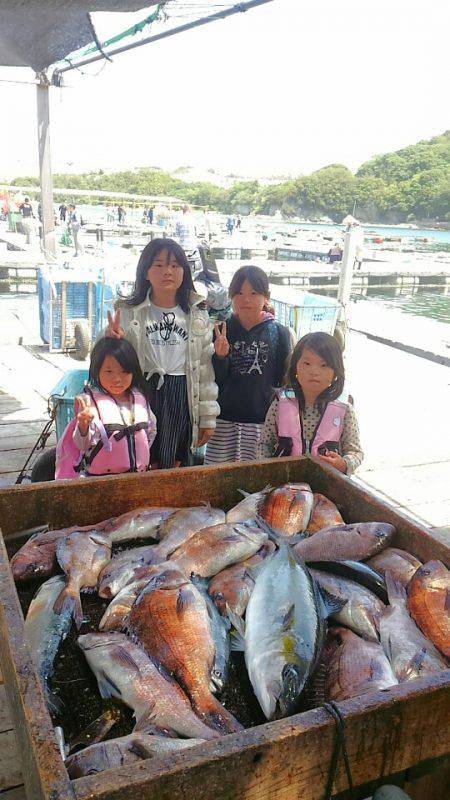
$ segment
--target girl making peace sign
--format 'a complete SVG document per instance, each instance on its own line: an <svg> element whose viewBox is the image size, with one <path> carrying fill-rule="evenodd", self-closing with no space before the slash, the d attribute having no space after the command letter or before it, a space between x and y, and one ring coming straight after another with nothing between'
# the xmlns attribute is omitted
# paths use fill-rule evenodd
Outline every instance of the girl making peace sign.
<svg viewBox="0 0 450 800"><path fill-rule="evenodd" d="M265 416L270 405L274 387L282 386L286 361L291 349L289 330L274 320L273 314L268 312L269 286L266 273L257 266L246 266L239 269L233 276L229 289L233 310L232 316L225 322L215 324L214 356L213 361L219 392L220 413L214 435L207 444L205 464L255 460Z"/></svg>
<svg viewBox="0 0 450 800"><path fill-rule="evenodd" d="M219 411L212 359L214 350L212 342L212 327L201 296L195 293L189 263L181 246L171 239L154 239L144 249L138 262L135 285L131 296L120 299L115 315L109 315L105 337L120 339L124 337L134 345L146 379L149 399L157 418L158 430L151 452L151 464L159 469L189 464L194 450L206 443L213 433Z"/></svg>

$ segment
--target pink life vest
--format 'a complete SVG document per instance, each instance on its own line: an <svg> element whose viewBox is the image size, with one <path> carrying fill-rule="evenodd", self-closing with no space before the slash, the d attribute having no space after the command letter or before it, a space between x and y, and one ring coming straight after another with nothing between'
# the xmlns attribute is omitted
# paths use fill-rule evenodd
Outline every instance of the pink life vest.
<svg viewBox="0 0 450 800"><path fill-rule="evenodd" d="M293 444L291 455L302 455L308 453L316 456L320 446L326 442L339 442L342 434L347 405L337 400L331 401L327 404L316 428L308 447L303 434L298 402L295 397L289 397L283 392L279 399L277 414L277 429L279 437L288 437L292 439Z"/></svg>
<svg viewBox="0 0 450 800"><path fill-rule="evenodd" d="M93 423L100 435L100 441L87 453L85 474L92 475L118 474L127 472L146 471L149 465L150 453L147 431L155 427L155 419L143 394L132 388L135 422L129 426L124 425L119 406L111 396L105 392L87 389L87 393L92 397L97 413ZM55 479L76 478L80 475L79 467L84 455L74 444L73 435L77 422L74 418L66 428L57 445Z"/></svg>

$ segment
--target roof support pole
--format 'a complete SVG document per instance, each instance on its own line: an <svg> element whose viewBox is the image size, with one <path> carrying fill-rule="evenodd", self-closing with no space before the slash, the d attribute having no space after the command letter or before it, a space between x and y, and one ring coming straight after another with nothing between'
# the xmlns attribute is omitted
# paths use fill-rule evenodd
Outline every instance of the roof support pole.
<svg viewBox="0 0 450 800"><path fill-rule="evenodd" d="M39 83L37 87L37 110L38 132L39 163L41 194L42 224L43 235L42 245L45 255L51 259L56 257L55 225L54 221L53 192L51 166L50 135L49 100L49 83L46 75L42 73L38 75Z"/></svg>

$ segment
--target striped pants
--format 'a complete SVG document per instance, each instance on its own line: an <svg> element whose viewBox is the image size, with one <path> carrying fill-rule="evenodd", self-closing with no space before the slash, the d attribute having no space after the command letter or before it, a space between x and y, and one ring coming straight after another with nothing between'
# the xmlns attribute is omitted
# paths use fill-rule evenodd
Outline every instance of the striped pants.
<svg viewBox="0 0 450 800"><path fill-rule="evenodd" d="M180 462L182 467L191 464L190 448L192 436L192 427L189 410L187 393L186 376L165 375L163 386L158 390L159 375L155 373L148 382L148 395L151 408L157 418L157 434L151 447L150 464L155 464L161 469L173 468L175 462Z"/></svg>
<svg viewBox="0 0 450 800"><path fill-rule="evenodd" d="M257 450L261 435L263 424L253 423L243 423L217 419L215 433L207 444L204 465L228 462L247 461L253 461L257 459Z"/></svg>

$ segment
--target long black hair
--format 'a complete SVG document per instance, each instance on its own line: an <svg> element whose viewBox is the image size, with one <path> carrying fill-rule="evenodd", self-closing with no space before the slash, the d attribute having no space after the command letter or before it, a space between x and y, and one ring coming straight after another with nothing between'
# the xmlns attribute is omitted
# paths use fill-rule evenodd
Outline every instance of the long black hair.
<svg viewBox="0 0 450 800"><path fill-rule="evenodd" d="M323 411L327 403L338 398L342 394L345 378L345 372L340 345L334 337L324 332L315 332L304 335L296 344L291 354L286 379L286 388L291 389L295 394L302 412L305 408L305 397L296 377L297 369L297 364L305 348L309 349L321 357L328 367L334 371L334 377L332 383L318 397L316 401L319 410Z"/></svg>
<svg viewBox="0 0 450 800"><path fill-rule="evenodd" d="M119 339L104 337L97 342L92 351L89 372L89 383L103 390L100 381L99 374L104 361L107 356L114 357L125 372L132 374L132 382L129 388L134 388L139 389L145 396L147 391L147 385L141 370L137 355L135 349L125 338Z"/></svg>
<svg viewBox="0 0 450 800"><path fill-rule="evenodd" d="M183 281L176 293L176 300L185 313L189 313L189 296L194 287L190 266L183 248L174 240L167 238L156 238L149 242L142 251L137 267L135 283L131 295L120 297L117 306L123 306L134 307L145 301L151 286L147 278L147 273L155 259L162 251L166 249L168 260L172 255L183 270Z"/></svg>

